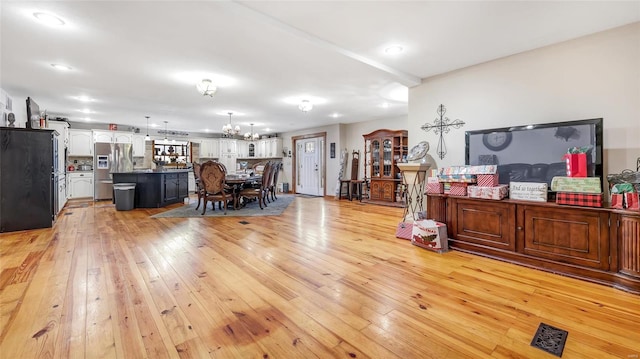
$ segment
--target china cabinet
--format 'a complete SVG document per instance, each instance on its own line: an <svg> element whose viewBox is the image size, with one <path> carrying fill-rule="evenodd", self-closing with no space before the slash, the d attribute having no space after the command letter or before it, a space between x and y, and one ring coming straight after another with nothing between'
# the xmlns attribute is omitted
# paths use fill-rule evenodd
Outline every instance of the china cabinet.
<svg viewBox="0 0 640 359"><path fill-rule="evenodd" d="M368 197L368 201L401 206L404 205L403 200L403 190L401 172L398 167L397 163L406 159L408 148L408 134L406 130L393 130L381 129L368 134L363 135L365 143L364 159L365 163L365 181L369 181Z"/></svg>
<svg viewBox="0 0 640 359"><path fill-rule="evenodd" d="M163 161L165 167L174 167L179 168L186 167L187 162L190 162L191 156L191 148L188 142L168 143L158 142L154 142L154 161Z"/></svg>

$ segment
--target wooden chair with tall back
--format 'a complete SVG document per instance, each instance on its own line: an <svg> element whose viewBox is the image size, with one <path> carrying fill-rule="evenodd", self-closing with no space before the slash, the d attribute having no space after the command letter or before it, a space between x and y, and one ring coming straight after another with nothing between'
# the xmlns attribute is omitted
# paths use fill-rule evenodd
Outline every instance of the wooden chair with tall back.
<svg viewBox="0 0 640 359"><path fill-rule="evenodd" d="M246 197L247 198L256 198L259 204L261 209L263 209L263 196L266 192L264 191L268 181L268 178L263 174L260 184L260 186L243 188L238 194L238 198ZM265 174L271 166L271 162L267 162L264 168Z"/></svg>
<svg viewBox="0 0 640 359"><path fill-rule="evenodd" d="M267 206L267 201L272 202L268 199L270 191L270 188L273 182L273 172L275 168L275 163L270 161L265 166L264 171L262 175L263 177L262 200L264 205Z"/></svg>
<svg viewBox="0 0 640 359"><path fill-rule="evenodd" d="M203 188L203 194L202 196L204 200L202 215L205 213L207 202L211 201L215 211L215 202L221 202L224 206L224 214L226 215L228 201L232 200L234 197L226 192L225 179L226 174L223 167L216 162L209 161L202 164L200 174L200 178Z"/></svg>
<svg viewBox="0 0 640 359"><path fill-rule="evenodd" d="M282 166L282 162L277 162L273 165L272 174L272 182L270 185L269 190L271 197L271 201L273 201L277 200L276 191L277 183L279 175L280 170L281 172Z"/></svg>
<svg viewBox="0 0 640 359"><path fill-rule="evenodd" d="M193 165L193 169L196 187L195 191L196 191L197 196L198 200L197 208L196 206L195 210L198 210L199 207L202 199L204 189L200 180L201 163L194 162Z"/></svg>
<svg viewBox="0 0 640 359"><path fill-rule="evenodd" d="M351 174L350 178L346 179L341 179L340 182L339 195L338 199L341 199L343 196L343 189L347 190L346 191L346 198L352 201L354 190L354 188L357 193L357 197L362 200L362 188L363 180L358 180L359 162L359 158L360 152L355 150L352 152L351 169Z"/></svg>

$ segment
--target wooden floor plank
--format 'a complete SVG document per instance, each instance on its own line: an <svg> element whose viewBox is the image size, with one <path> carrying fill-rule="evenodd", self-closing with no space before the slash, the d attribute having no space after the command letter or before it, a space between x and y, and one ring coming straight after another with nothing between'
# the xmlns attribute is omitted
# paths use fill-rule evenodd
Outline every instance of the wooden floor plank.
<svg viewBox="0 0 640 359"><path fill-rule="evenodd" d="M628 358L640 355L640 296L595 284L456 251L437 255L393 236L403 209L329 199L297 197L280 216L244 217L150 218L168 208L116 211L112 203L90 201L84 206L65 209L53 228L0 234L0 358L58 357L63 358L482 358L537 358L549 355L529 345L541 321L569 331L563 358Z"/></svg>

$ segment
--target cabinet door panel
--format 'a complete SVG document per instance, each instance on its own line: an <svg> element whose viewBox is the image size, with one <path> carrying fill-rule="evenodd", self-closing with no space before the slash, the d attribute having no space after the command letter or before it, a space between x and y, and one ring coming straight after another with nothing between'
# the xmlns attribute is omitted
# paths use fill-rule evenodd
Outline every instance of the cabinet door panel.
<svg viewBox="0 0 640 359"><path fill-rule="evenodd" d="M625 274L640 278L640 216L625 216L620 216L618 228L619 246L619 271Z"/></svg>
<svg viewBox="0 0 640 359"><path fill-rule="evenodd" d="M472 243L506 250L515 251L515 230L514 225L515 205L502 203L494 203L490 201L477 201L451 200L452 216L451 220L453 237L460 241Z"/></svg>
<svg viewBox="0 0 640 359"><path fill-rule="evenodd" d="M609 269L608 226L608 214L604 212L584 210L579 212L573 210L555 209L531 206L518 206L523 222L524 236L523 250L525 254L572 264L602 269Z"/></svg>

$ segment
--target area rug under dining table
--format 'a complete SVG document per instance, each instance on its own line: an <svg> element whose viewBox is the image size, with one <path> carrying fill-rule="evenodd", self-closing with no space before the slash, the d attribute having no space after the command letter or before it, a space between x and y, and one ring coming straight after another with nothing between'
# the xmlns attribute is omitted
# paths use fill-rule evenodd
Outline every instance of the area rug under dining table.
<svg viewBox="0 0 640 359"><path fill-rule="evenodd" d="M281 214L293 201L296 196L279 194L277 200L271 202L267 202L267 206L261 210L257 201L250 201L243 207L236 210L228 207L226 217L253 216L276 216ZM196 211L197 200L191 198L189 203L177 208L153 215L151 218L168 218L172 217L183 218L195 218L224 216L224 209L219 209L217 202L215 210L211 210L211 203L208 201L206 213L202 216L202 203Z"/></svg>

